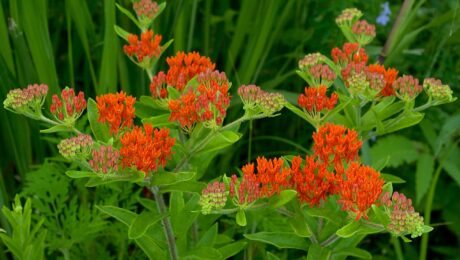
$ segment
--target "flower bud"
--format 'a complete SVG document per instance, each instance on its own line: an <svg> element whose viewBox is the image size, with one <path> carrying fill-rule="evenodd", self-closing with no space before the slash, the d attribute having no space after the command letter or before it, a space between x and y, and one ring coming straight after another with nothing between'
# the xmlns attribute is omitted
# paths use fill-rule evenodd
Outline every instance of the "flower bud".
<svg viewBox="0 0 460 260"><path fill-rule="evenodd" d="M118 166L120 155L119 151L115 149L111 146L105 146L101 145L99 149L94 149L92 152L92 158L89 162L92 169L96 172L105 174L116 173L118 170Z"/></svg>
<svg viewBox="0 0 460 260"><path fill-rule="evenodd" d="M59 152L65 159L72 160L80 157L85 158L90 154L91 148L93 144L93 141L90 135L80 134L77 136L62 140L58 145Z"/></svg>
<svg viewBox="0 0 460 260"><path fill-rule="evenodd" d="M336 24L342 27L343 26L350 26L358 20L363 14L359 9L353 8L347 8L349 9L344 9L340 15L336 17L335 22L336 20Z"/></svg>
<svg viewBox="0 0 460 260"><path fill-rule="evenodd" d="M48 86L44 84L33 84L24 89L16 89L10 90L4 102L4 107L12 109L18 111L16 112L21 112L40 113L41 107L44 102L46 96L48 91Z"/></svg>
<svg viewBox="0 0 460 260"><path fill-rule="evenodd" d="M441 81L433 78L428 78L423 81L423 86L427 94L431 97L436 101L447 102L452 102L454 99L453 95L452 97L453 92L448 85L443 85Z"/></svg>
<svg viewBox="0 0 460 260"><path fill-rule="evenodd" d="M404 76L397 78L392 85L395 91L397 96L402 100L406 102L410 101L416 98L421 91L423 90L422 86L419 85L419 80L409 75L404 75Z"/></svg>
<svg viewBox="0 0 460 260"><path fill-rule="evenodd" d="M202 208L202 214L210 214L213 209L221 209L225 206L227 199L227 195L224 183L216 181L209 184L202 192L199 203Z"/></svg>

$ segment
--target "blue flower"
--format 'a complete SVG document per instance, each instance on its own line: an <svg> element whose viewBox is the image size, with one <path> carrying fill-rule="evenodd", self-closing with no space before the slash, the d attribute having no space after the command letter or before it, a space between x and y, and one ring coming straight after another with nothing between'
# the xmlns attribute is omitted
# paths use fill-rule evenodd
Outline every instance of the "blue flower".
<svg viewBox="0 0 460 260"><path fill-rule="evenodd" d="M390 19L391 11L389 7L389 2L386 2L381 5L382 10L378 17L376 18L376 22L381 25L385 26L389 21Z"/></svg>

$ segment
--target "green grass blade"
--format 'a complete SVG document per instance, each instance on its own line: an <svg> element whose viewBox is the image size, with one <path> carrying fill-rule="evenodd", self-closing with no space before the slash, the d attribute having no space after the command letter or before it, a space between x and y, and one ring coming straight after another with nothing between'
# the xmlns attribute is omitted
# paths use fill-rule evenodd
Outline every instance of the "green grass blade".
<svg viewBox="0 0 460 260"><path fill-rule="evenodd" d="M118 40L114 30L115 20L115 0L104 0L104 41L101 66L99 78L99 86L96 90L96 94L100 94L110 92L115 92L117 89L117 73L116 73L119 48Z"/></svg>

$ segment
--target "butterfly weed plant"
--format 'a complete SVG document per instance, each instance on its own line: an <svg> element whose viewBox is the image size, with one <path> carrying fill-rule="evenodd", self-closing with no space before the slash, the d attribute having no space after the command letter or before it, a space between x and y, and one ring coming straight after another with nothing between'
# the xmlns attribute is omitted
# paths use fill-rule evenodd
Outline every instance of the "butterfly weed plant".
<svg viewBox="0 0 460 260"><path fill-rule="evenodd" d="M341 46L333 48L330 54L310 53L300 60L296 73L307 83L304 91L299 94L297 104L290 103L279 93L269 92L257 85L241 85L234 91L241 99L244 112L238 119L230 122L225 118L230 105L232 84L211 59L196 52L180 52L166 58L167 70L156 72L157 63L164 62L162 55L171 43L155 32L153 23L166 7L166 3L158 4L150 0L141 0L133 4L134 13L119 5L118 9L139 28L139 32L130 33L115 25L115 32L126 41L122 51L150 78L150 96L133 97L124 92L102 94L93 99L67 86L59 95L52 95L50 105L46 108L48 86L43 84L30 85L26 88L10 90L4 103L6 109L49 125L42 133L66 137L56 145L59 153L69 166L64 171L69 178L85 180L85 186L100 194L117 183L130 189L113 188L112 192L120 194L100 200L93 210L79 209L77 200L82 199L67 193L70 181L62 179L65 175L55 176L56 183L50 184L50 191L35 194L27 187L23 195L49 197L36 206L39 215L54 219L53 212L64 212L57 229L52 229L47 220L35 224L35 228L31 233L31 203L28 199L23 210L18 198L12 210L3 208L13 231L0 235L9 250L18 258L43 258L45 232L38 232L41 225L48 225L48 233L54 233L56 243L45 245L53 250L60 250L67 259L73 245L111 228L103 219L109 216L118 221L117 232L135 243L150 259L225 259L237 254L248 246L248 241L255 241L294 250L298 256L306 255L310 259L341 259L347 257L372 258L371 253L359 248L359 243L370 234L387 232L408 242L432 230L413 206L411 199L393 189L392 181L397 177L381 173L386 163L383 157L377 165L369 165L360 155L364 144L370 139L416 125L424 118L423 111L431 107L455 101L452 90L438 79L428 78L421 81L394 68L388 68L369 59L365 47L375 38L375 26L361 19L362 12L356 8L345 9L335 20L347 41ZM213 159L241 139L240 126L248 121L280 116L284 107L313 126L311 153L290 155L272 158L258 157L255 162L249 162L235 173L224 174L212 180L204 174ZM254 227L249 234L240 229L252 222L255 214L266 214L287 224L282 231ZM60 171L46 163L37 174L29 178L29 183L40 183L42 174L55 174ZM90 229L69 236L75 223ZM141 198L135 203L128 199L130 190L137 190ZM71 196L70 209L49 209L61 205ZM122 198L125 202L114 206L113 201Z"/></svg>

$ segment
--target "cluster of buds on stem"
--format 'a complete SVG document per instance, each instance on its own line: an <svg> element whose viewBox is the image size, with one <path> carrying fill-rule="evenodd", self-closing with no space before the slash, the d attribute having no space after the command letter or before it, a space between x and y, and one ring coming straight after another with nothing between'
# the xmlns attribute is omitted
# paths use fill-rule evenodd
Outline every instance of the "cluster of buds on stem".
<svg viewBox="0 0 460 260"><path fill-rule="evenodd" d="M375 30L375 26L371 24L364 20L360 20L360 21L355 22L352 28L353 35L354 35L356 40L361 46L365 45L369 43L375 38L376 34Z"/></svg>
<svg viewBox="0 0 460 260"><path fill-rule="evenodd" d="M404 195L397 192L395 192L391 195L389 192L385 192L381 198L381 202L386 208L387 213L390 219L390 223L387 225L387 229L392 233L398 236L410 234L412 238L414 238L422 235L425 231L424 221L422 216L417 212L413 208L411 199L406 198Z"/></svg>
<svg viewBox="0 0 460 260"><path fill-rule="evenodd" d="M86 107L86 102L83 91L80 91L76 96L73 89L67 87L61 91L61 99L56 94L52 96L52 103L50 107L50 111L59 121L67 123L72 124L80 117Z"/></svg>
<svg viewBox="0 0 460 260"><path fill-rule="evenodd" d="M456 97L453 97L453 92L449 86L447 85L442 84L440 80L432 78L426 78L423 83L423 87L428 96L434 100L434 102L441 104L442 103L446 103L455 101Z"/></svg>
<svg viewBox="0 0 460 260"><path fill-rule="evenodd" d="M370 70L368 66L363 62L357 63L348 63L346 67L341 70L341 74L350 93L353 96L359 97L366 100L372 100L385 88L386 84L385 78L383 74L376 72Z"/></svg>
<svg viewBox="0 0 460 260"><path fill-rule="evenodd" d="M227 199L227 193L225 187L225 183L216 181L209 184L202 192L199 203L202 208L202 214L210 214L213 209L216 210L221 209L225 206Z"/></svg>
<svg viewBox="0 0 460 260"><path fill-rule="evenodd" d="M316 66L314 65L322 64L325 58L321 53L312 53L306 55L300 60L298 65L300 70L300 71L305 72L309 71L311 67Z"/></svg>
<svg viewBox="0 0 460 260"><path fill-rule="evenodd" d="M409 102L413 100L423 91L423 87L419 85L419 80L409 75L403 75L403 76L396 79L392 85L396 93L396 96L402 100L406 102Z"/></svg>
<svg viewBox="0 0 460 260"><path fill-rule="evenodd" d="M119 151L115 149L111 146L106 146L102 145L97 149L92 150L92 159L88 162L93 170L98 173L109 174L116 173L118 170L118 165L120 157Z"/></svg>
<svg viewBox="0 0 460 260"><path fill-rule="evenodd" d="M320 113L328 111L333 109L337 103L338 99L337 93L333 92L329 98L326 93L327 91L327 86L322 85L318 87L305 87L304 94L300 94L298 98L298 103L301 108L314 119L320 120Z"/></svg>
<svg viewBox="0 0 460 260"><path fill-rule="evenodd" d="M45 100L48 90L48 86L44 84L33 84L24 89L14 89L9 91L6 98L3 103L5 108L10 110L14 112L37 117L41 115L41 108Z"/></svg>
<svg viewBox="0 0 460 260"><path fill-rule="evenodd" d="M375 26L363 20L359 20L363 15L361 11L355 8L350 8L342 11L342 12L336 19L337 24L344 34L348 41L355 43L357 43L361 46L365 45L371 42L376 35L375 30Z"/></svg>
<svg viewBox="0 0 460 260"><path fill-rule="evenodd" d="M62 140L57 146L60 154L65 158L69 160L77 159L79 158L84 159L90 155L93 144L93 141L90 135L82 134L77 135L77 136Z"/></svg>
<svg viewBox="0 0 460 260"><path fill-rule="evenodd" d="M272 115L279 111L283 108L286 101L283 96L279 93L271 93L264 91L259 87L255 85L243 85L238 88L238 94L243 102L246 115L250 117L260 113L262 113L268 116Z"/></svg>
<svg viewBox="0 0 460 260"><path fill-rule="evenodd" d="M136 13L138 17L141 21L144 19L149 19L149 20L153 19L156 14L158 13L159 9L157 2L149 0L141 0L133 3L133 8Z"/></svg>
<svg viewBox="0 0 460 260"><path fill-rule="evenodd" d="M136 57L138 62L140 66L146 69L150 69L152 62L151 62L153 57L158 58L161 52L161 48L160 43L162 39L162 35L156 35L152 30L148 30L141 33L140 41L138 35L129 34L127 38L128 38L128 45L124 45L124 52L130 57Z"/></svg>

